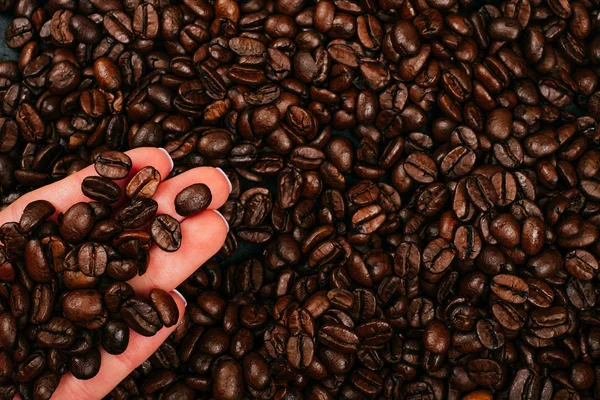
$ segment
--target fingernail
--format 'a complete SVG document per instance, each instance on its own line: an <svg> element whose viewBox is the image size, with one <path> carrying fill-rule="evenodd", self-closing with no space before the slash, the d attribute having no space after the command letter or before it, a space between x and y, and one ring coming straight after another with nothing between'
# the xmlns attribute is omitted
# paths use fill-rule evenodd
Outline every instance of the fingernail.
<svg viewBox="0 0 600 400"><path fill-rule="evenodd" d="M233 192L232 191L232 184L227 175L221 168L217 167L216 170L220 172L225 178L229 186L229 193Z"/></svg>
<svg viewBox="0 0 600 400"><path fill-rule="evenodd" d="M186 307L188 305L187 301L183 295L178 291L175 289L174 289L170 292L172 293L180 298L183 302Z"/></svg>
<svg viewBox="0 0 600 400"><path fill-rule="evenodd" d="M169 172L173 170L174 164L173 160L167 150L163 148L159 147L158 149L164 152L167 156L170 162L170 168Z"/></svg>
<svg viewBox="0 0 600 400"><path fill-rule="evenodd" d="M220 216L225 223L225 224L227 227L227 232L229 233L230 228L228 223L224 216L217 210L213 210L216 214Z"/></svg>

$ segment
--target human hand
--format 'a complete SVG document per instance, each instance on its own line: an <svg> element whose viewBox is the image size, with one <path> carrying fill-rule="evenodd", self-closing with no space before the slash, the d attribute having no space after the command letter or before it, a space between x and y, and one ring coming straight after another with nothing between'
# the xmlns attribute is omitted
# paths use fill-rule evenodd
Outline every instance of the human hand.
<svg viewBox="0 0 600 400"><path fill-rule="evenodd" d="M165 181L173 166L171 159L163 149L151 148L139 148L127 152L132 161L132 168L128 178L118 182L122 188L129 179L139 170L145 166L152 165L159 171L163 180L153 198L158 204L157 214L169 214L181 222L182 242L180 249L176 252L170 253L160 250L155 244L150 251L150 261L147 272L141 276L137 276L128 282L134 289L137 296L147 296L151 289L159 288L171 293L179 309L180 318L184 315L185 301L174 289L220 249L224 242L229 228L225 220L216 210L224 204L231 191L231 184L222 171L209 167L198 167ZM68 373L63 376L57 389L52 396L53 399L100 399L107 395L115 386L145 360L152 355L176 328L177 324L171 327L161 329L155 336L145 337L131 330L129 345L124 353L112 356L101 349L101 367L99 372L94 378L87 380L80 380ZM62 180L26 194L0 212L0 226L7 222L18 222L26 205L36 200L47 200L55 206L58 213L66 211L73 204L84 201L90 201L81 191L81 183L86 176L98 175L92 165ZM211 189L212 201L207 210L189 217L179 216L175 210L174 201L176 195L183 189L195 183L204 183Z"/></svg>

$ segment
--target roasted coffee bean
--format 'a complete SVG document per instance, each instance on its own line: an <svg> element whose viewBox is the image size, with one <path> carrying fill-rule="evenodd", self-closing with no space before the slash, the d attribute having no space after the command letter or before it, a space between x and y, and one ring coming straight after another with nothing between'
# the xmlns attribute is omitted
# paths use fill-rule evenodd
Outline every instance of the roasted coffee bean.
<svg viewBox="0 0 600 400"><path fill-rule="evenodd" d="M116 355L124 352L127 348L129 341L129 326L124 322L111 320L103 327L102 338L102 347L107 353Z"/></svg>
<svg viewBox="0 0 600 400"><path fill-rule="evenodd" d="M105 247L98 243L87 243L80 246L77 256L77 264L79 268L85 275L97 277L103 275L106 270L108 259L108 255Z"/></svg>
<svg viewBox="0 0 600 400"><path fill-rule="evenodd" d="M83 323L98 319L103 317L105 313L105 309L103 303L101 293L95 290L87 290L83 289L70 292L62 299L62 307L64 316L71 321L77 323Z"/></svg>
<svg viewBox="0 0 600 400"><path fill-rule="evenodd" d="M511 303L522 303L526 301L529 288L525 281L517 276L505 274L501 274L495 276L492 280L490 287L493 293L501 299Z"/></svg>
<svg viewBox="0 0 600 400"><path fill-rule="evenodd" d="M450 332L444 323L435 320L428 323L423 332L423 338L424 346L426 350L436 354L444 354L448 349L450 342Z"/></svg>
<svg viewBox="0 0 600 400"><path fill-rule="evenodd" d="M85 380L93 378L99 372L101 364L101 355L99 351L96 347L92 347L89 351L83 354L73 355L69 360L69 369L73 375L78 379Z"/></svg>
<svg viewBox="0 0 600 400"><path fill-rule="evenodd" d="M208 207L212 200L212 195L210 189L204 184L194 184L180 191L175 198L175 208L178 214L185 216L193 215L202 211Z"/></svg>
<svg viewBox="0 0 600 400"><path fill-rule="evenodd" d="M66 240L73 243L82 242L92 229L96 221L96 217L93 208L87 203L80 202L73 205L61 216L59 216L59 227L61 236Z"/></svg>
<svg viewBox="0 0 600 400"><path fill-rule="evenodd" d="M161 181L161 175L156 169L150 166L148 166L143 168L134 175L126 186L125 192L128 198L133 199L148 199L152 197L158 188Z"/></svg>
<svg viewBox="0 0 600 400"><path fill-rule="evenodd" d="M132 165L131 159L124 153L116 151L107 151L98 155L95 160L94 166L97 173L102 177L114 180L124 179L130 172Z"/></svg>
<svg viewBox="0 0 600 400"><path fill-rule="evenodd" d="M163 324L160 319L159 315L152 305L143 301L135 299L129 299L124 302L120 309L120 313L127 324L136 332L144 336L152 336L162 328Z"/></svg>
<svg viewBox="0 0 600 400"><path fill-rule="evenodd" d="M158 204L153 199L147 198L140 199L135 199L131 201L118 211L115 216L118 222L126 229L136 229L145 225L153 219L158 208Z"/></svg>
<svg viewBox="0 0 600 400"><path fill-rule="evenodd" d="M182 237L180 225L178 221L169 215L163 214L156 217L151 223L150 232L155 243L162 249L169 252L177 251L181 245Z"/></svg>
<svg viewBox="0 0 600 400"><path fill-rule="evenodd" d="M179 318L179 312L176 304L171 296L166 292L162 290L158 289L152 289L150 292L150 297L152 304L156 310L164 326L169 327L175 325Z"/></svg>
<svg viewBox="0 0 600 400"><path fill-rule="evenodd" d="M102 177L91 176L85 178L82 183L82 190L83 194L93 200L109 204L116 203L121 198L121 189L117 184L110 180Z"/></svg>
<svg viewBox="0 0 600 400"><path fill-rule="evenodd" d="M23 210L23 214L21 216L19 224L19 228L22 233L28 233L35 229L41 223L55 213L56 209L52 204L44 200L38 200L28 204Z"/></svg>

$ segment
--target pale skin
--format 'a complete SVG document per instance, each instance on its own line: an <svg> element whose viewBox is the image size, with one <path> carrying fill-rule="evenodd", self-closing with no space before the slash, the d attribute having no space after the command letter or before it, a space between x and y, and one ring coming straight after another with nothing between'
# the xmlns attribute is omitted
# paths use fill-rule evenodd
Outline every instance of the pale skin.
<svg viewBox="0 0 600 400"><path fill-rule="evenodd" d="M155 246L150 251L150 263L146 274L135 278L128 282L135 290L137 296L146 296L152 288L159 288L171 293L179 308L180 319L185 309L184 300L173 290L220 249L224 242L229 228L217 209L225 203L231 190L231 185L223 173L212 167L198 167L163 182L153 197L158 202L158 214L169 214L179 220L183 236L181 248L177 252L167 253ZM129 346L125 352L119 355L111 355L101 350L102 356L101 368L97 376L89 380L78 380L70 374L64 375L52 399L100 399L107 395L115 386L153 353L168 337L175 330L176 326L161 329L154 337L144 337L131 330ZM95 168L91 166L62 180L25 194L0 213L0 226L6 222L18 221L25 206L32 201L42 199L49 201L56 207L57 213L66 211L70 206L78 202L91 201L81 193L81 181L88 176L97 175ZM175 213L174 198L182 189L196 183L204 183L211 189L212 201L207 210L193 216L183 217ZM139 148L126 152L132 160L133 168L128 178L117 183L124 188L126 181L140 169L148 165L154 166L160 173L163 179L168 176L172 168L172 161L164 150L155 148Z"/></svg>

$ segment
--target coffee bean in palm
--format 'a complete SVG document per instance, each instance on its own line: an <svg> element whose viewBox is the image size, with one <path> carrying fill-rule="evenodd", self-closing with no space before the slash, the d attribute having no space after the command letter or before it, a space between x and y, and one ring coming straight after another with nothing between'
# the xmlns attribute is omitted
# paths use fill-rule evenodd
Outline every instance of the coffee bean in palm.
<svg viewBox="0 0 600 400"><path fill-rule="evenodd" d="M51 260L49 260L40 240L34 239L28 241L25 247L25 264L27 272L33 281L41 283L48 283L52 281L53 275Z"/></svg>
<svg viewBox="0 0 600 400"><path fill-rule="evenodd" d="M118 222L126 229L136 229L143 226L152 220L158 208L158 204L153 199L147 198L141 198L139 199L135 199L126 204L117 212L115 216Z"/></svg>
<svg viewBox="0 0 600 400"><path fill-rule="evenodd" d="M96 217L92 208L88 203L81 202L73 205L63 214L59 216L59 228L61 236L66 240L72 243L82 242L92 229L96 221Z"/></svg>
<svg viewBox="0 0 600 400"><path fill-rule="evenodd" d="M106 178L94 176L84 178L82 185L82 190L83 194L91 199L101 202L111 204L119 201L121 194L121 188L115 183L113 181Z"/></svg>
<svg viewBox="0 0 600 400"><path fill-rule="evenodd" d="M102 347L107 353L115 355L122 354L127 348L129 341L129 327L124 321L109 320L103 328L102 337Z"/></svg>
<svg viewBox="0 0 600 400"><path fill-rule="evenodd" d="M152 222L150 229L153 241L163 250L170 252L176 251L181 247L182 236L180 224L176 219L166 214L163 214L156 217Z"/></svg>
<svg viewBox="0 0 600 400"><path fill-rule="evenodd" d="M86 322L100 317L104 314L105 310L102 299L102 295L99 291L90 289L79 289L67 293L62 302L63 313L66 318L75 323Z"/></svg>
<svg viewBox="0 0 600 400"><path fill-rule="evenodd" d="M101 366L101 355L97 347L92 347L90 350L84 353L71 356L69 360L69 369L75 378L83 380L87 380L92 378L98 374Z"/></svg>
<svg viewBox="0 0 600 400"><path fill-rule="evenodd" d="M212 195L209 187L204 184L194 184L180 191L175 198L175 207L178 214L184 216L189 216L201 212L209 206L212 200Z"/></svg>
<svg viewBox="0 0 600 400"><path fill-rule="evenodd" d="M20 231L24 233L29 233L45 220L49 217L53 215L56 210L54 206L46 200L38 200L28 204L23 210L19 224Z"/></svg>
<svg viewBox="0 0 600 400"><path fill-rule="evenodd" d="M98 155L95 160L94 165L96 172L102 177L114 180L124 179L129 173L132 166L132 162L129 156L124 153L117 151L107 151Z"/></svg>
<svg viewBox="0 0 600 400"><path fill-rule="evenodd" d="M131 179L127 185L125 191L128 198L133 199L144 199L151 198L157 190L161 180L161 175L154 167L148 166L138 171Z"/></svg>
<svg viewBox="0 0 600 400"><path fill-rule="evenodd" d="M144 336L152 336L162 328L163 324L156 309L150 303L135 299L131 299L126 301L120 308L120 312L125 322L136 332Z"/></svg>
<svg viewBox="0 0 600 400"><path fill-rule="evenodd" d="M33 388L34 398L39 399L50 399L52 395L57 388L60 382L60 378L57 373L51 372L45 372L38 378L36 380Z"/></svg>
<svg viewBox="0 0 600 400"><path fill-rule="evenodd" d="M108 259L108 255L105 247L98 243L91 242L83 245L79 248L77 259L79 268L85 275L97 277L103 275L106 270Z"/></svg>
<svg viewBox="0 0 600 400"><path fill-rule="evenodd" d="M154 288L150 292L150 299L159 316L165 327L169 327L175 325L179 318L179 311L177 305L170 294L163 290Z"/></svg>

